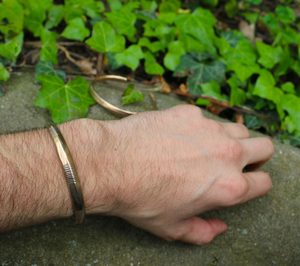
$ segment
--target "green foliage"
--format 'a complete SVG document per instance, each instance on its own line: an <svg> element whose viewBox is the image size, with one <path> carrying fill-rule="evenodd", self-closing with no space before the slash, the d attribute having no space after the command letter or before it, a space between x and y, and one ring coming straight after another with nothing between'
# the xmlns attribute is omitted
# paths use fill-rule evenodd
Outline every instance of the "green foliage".
<svg viewBox="0 0 300 266"><path fill-rule="evenodd" d="M23 9L21 5L18 1L19 0L4 0L0 5L0 23L0 32L1 32L6 36L8 36L12 34L17 34L23 31L24 10ZM7 23L3 23L4 20Z"/></svg>
<svg viewBox="0 0 300 266"><path fill-rule="evenodd" d="M180 63L175 71L175 75L181 77L188 76L187 82L188 86L191 94L198 95L202 94L201 86L207 83L213 82L217 82L218 85L222 84L225 80L225 66L220 60L212 59L208 54L195 53L189 54L183 56ZM215 87L210 88L216 88Z"/></svg>
<svg viewBox="0 0 300 266"><path fill-rule="evenodd" d="M78 17L68 21L68 25L64 30L61 35L66 38L71 40L75 40L82 41L90 34L89 30L86 27L84 21L82 18Z"/></svg>
<svg viewBox="0 0 300 266"><path fill-rule="evenodd" d="M180 64L181 58L185 53L185 49L181 41L174 41L170 43L168 47L168 51L165 57L164 58L164 64L168 70L174 71L179 64Z"/></svg>
<svg viewBox="0 0 300 266"><path fill-rule="evenodd" d="M123 35L127 37L131 40L135 40L134 39L136 32L135 24L137 18L132 8L133 7L129 5L125 5L120 8L107 13L104 15L108 18L107 19L116 30L118 33Z"/></svg>
<svg viewBox="0 0 300 266"><path fill-rule="evenodd" d="M57 37L57 34L46 29L42 29L41 35L42 47L40 53L40 59L41 61L50 62L54 64L57 64L58 60L57 57L58 49L56 41Z"/></svg>
<svg viewBox="0 0 300 266"><path fill-rule="evenodd" d="M39 77L41 75L53 76L57 76L64 80L66 79L66 74L64 71L55 69L53 64L50 62L41 61L36 65L35 70L36 77L37 81Z"/></svg>
<svg viewBox="0 0 300 266"><path fill-rule="evenodd" d="M31 32L36 37L40 36L43 29L43 22L44 22L46 18L47 12L51 7L53 5L52 0L34 1L36 0L21 0L19 1L23 4L24 12L24 24L25 28Z"/></svg>
<svg viewBox="0 0 300 266"><path fill-rule="evenodd" d="M60 122L85 115L89 105L93 103L88 91L88 82L79 77L65 84L66 74L53 67L61 63L58 57L59 42L65 39L78 42L85 42L89 54L103 54L104 62L108 62L108 70L124 67L139 74L156 75L179 78L181 83L186 81L189 93L195 96L205 96L226 102L232 106L244 105L257 111L275 116L275 127L281 131L284 137L287 131L295 136L300 136L300 19L296 12L297 1L278 1L265 6L262 0L232 0L228 1L208 0L175 1L163 0L108 0L105 6L101 0L66 0L57 4L52 0L3 0L0 4L0 82L9 79L8 69L15 65L22 50L25 35L25 41L37 40L41 42L40 61L36 68L37 77L42 86L36 104L51 111L53 120ZM239 20L243 20L255 26L258 38L250 40L239 31ZM265 127L268 131L272 126L268 126L258 118L250 115L245 118L246 124L254 128ZM132 87L122 99L123 105L143 98ZM197 103L206 106L210 104L201 98Z"/></svg>
<svg viewBox="0 0 300 266"><path fill-rule="evenodd" d="M8 80L10 75L9 73L3 65L3 64L0 63L0 82L3 81L4 81Z"/></svg>
<svg viewBox="0 0 300 266"><path fill-rule="evenodd" d="M116 54L116 56L115 58L119 66L122 65L129 67L132 70L136 70L140 63L140 60L144 57L142 49L137 45L132 45L129 47L121 53Z"/></svg>
<svg viewBox="0 0 300 266"><path fill-rule="evenodd" d="M200 85L201 91L203 96L208 96L221 101L226 101L227 99L227 97L223 95L222 96L221 88L220 84L216 81L212 81L208 83L202 83L202 85Z"/></svg>
<svg viewBox="0 0 300 266"><path fill-rule="evenodd" d="M86 42L91 48L100 53L117 52L122 52L125 48L125 39L122 35L118 35L114 28L109 24L106 22L103 21L96 23L93 28L93 30L92 37L87 40Z"/></svg>
<svg viewBox="0 0 300 266"><path fill-rule="evenodd" d="M51 113L52 118L55 123L59 123L80 117L84 117L87 115L88 109L90 105L94 104L93 100L89 93L89 89L90 85L84 78L78 77L65 83L65 81L56 75L39 75L38 79L41 84L41 89L36 99L35 103L38 107L47 108Z"/></svg>
<svg viewBox="0 0 300 266"><path fill-rule="evenodd" d="M133 84L129 84L125 91L124 92L122 98L122 103L123 105L127 105L135 103L144 101L144 96L141 91L140 91L136 89L135 88Z"/></svg>
<svg viewBox="0 0 300 266"><path fill-rule="evenodd" d="M4 43L0 43L0 56L6 59L13 61L15 61L17 57L20 53L22 48L23 42L23 33L20 33L14 37L10 39L6 39Z"/></svg>
<svg viewBox="0 0 300 266"><path fill-rule="evenodd" d="M268 45L260 41L256 43L257 50L258 52L260 57L258 61L262 66L268 69L271 69L277 64L281 61L281 57L283 53L282 49L279 45L279 47L274 47L270 45Z"/></svg>

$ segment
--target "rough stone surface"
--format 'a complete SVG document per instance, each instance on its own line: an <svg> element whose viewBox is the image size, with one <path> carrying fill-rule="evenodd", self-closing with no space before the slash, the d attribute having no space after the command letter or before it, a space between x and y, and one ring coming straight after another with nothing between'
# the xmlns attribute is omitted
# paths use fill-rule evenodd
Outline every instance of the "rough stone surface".
<svg viewBox="0 0 300 266"><path fill-rule="evenodd" d="M300 265L300 151L287 145L276 144L277 151L272 161L265 166L266 170L270 172L273 178L274 186L272 192L267 196L240 206L220 211L211 212L205 215L222 218L228 223L229 229L227 233L217 238L211 245L199 247L178 243L168 243L136 228L119 219L110 217L88 217L84 225L75 226L72 220L65 220L55 221L9 233L0 234L0 265L7 265L210 265L239 265L244 266L251 265ZM34 107L32 103L38 87L33 84L33 75L29 73L15 76L8 84L9 91L6 95L0 98L0 134L44 127L48 124L49 118L47 112ZM101 94L107 99L118 104L121 91L113 89L108 85L101 85ZM181 103L179 99L157 94L158 108L165 108ZM110 119L115 118L100 107L96 106L90 110L90 117L97 119ZM132 108L138 110L151 109L151 103L146 103Z"/></svg>

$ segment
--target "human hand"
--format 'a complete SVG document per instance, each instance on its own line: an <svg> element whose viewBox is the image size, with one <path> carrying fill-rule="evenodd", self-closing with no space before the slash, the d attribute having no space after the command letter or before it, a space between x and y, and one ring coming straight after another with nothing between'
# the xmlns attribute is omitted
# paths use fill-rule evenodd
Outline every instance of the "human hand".
<svg viewBox="0 0 300 266"><path fill-rule="evenodd" d="M244 166L265 162L270 159L274 151L273 144L269 138L249 138L249 133L246 127L238 124L217 122L204 117L199 108L187 105L182 105L163 111L142 113L117 121L105 122L105 131L99 152L106 154L98 168L106 179L100 182L106 185L102 188L108 192L106 198L112 199L108 214L118 216L133 224L167 240L178 240L195 244L207 244L227 229L227 225L219 219L209 219L205 220L196 216L209 210L239 204L263 195L269 191L272 185L269 175L261 171L243 172ZM95 206L91 212L95 213L100 212L101 207ZM96 195L93 202L97 202Z"/></svg>

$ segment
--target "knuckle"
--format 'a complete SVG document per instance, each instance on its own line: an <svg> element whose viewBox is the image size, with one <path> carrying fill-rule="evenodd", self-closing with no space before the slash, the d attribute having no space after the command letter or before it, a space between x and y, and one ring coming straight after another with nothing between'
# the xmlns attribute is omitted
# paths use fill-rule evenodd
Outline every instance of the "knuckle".
<svg viewBox="0 0 300 266"><path fill-rule="evenodd" d="M186 116L192 117L198 115L196 116L201 116L202 114L202 112L200 108L193 105L183 104L174 107L168 110L171 111L173 113L174 117L178 118L179 117L186 118Z"/></svg>
<svg viewBox="0 0 300 266"><path fill-rule="evenodd" d="M242 155L243 151L242 146L238 141L232 140L230 141L228 141L226 149L227 155L228 153L229 158L234 158L232 159L240 158Z"/></svg>
<svg viewBox="0 0 300 266"><path fill-rule="evenodd" d="M241 124L236 124L239 126L240 130L241 131L242 131L244 136L248 138L249 136L250 138L250 133L248 129L245 125Z"/></svg>
<svg viewBox="0 0 300 266"><path fill-rule="evenodd" d="M197 114L197 115L201 114L201 110L200 108L193 105L189 105L188 104L184 105L181 105L182 112L185 112L187 114Z"/></svg>
<svg viewBox="0 0 300 266"><path fill-rule="evenodd" d="M228 139L227 140L223 147L219 149L220 156L222 159L226 159L235 160L241 158L243 154L243 150L242 146L239 141Z"/></svg>
<svg viewBox="0 0 300 266"><path fill-rule="evenodd" d="M248 182L241 177L240 177L233 179L231 182L227 183L225 188L227 197L227 201L229 205L233 205L239 203L243 197L243 196L247 194L249 190L249 186Z"/></svg>
<svg viewBox="0 0 300 266"><path fill-rule="evenodd" d="M239 188L236 192L236 196L239 198L240 198L247 194L250 188L249 184L245 179L241 179L240 178L241 182L239 182Z"/></svg>
<svg viewBox="0 0 300 266"><path fill-rule="evenodd" d="M214 132L219 133L223 131L224 131L224 129L222 125L215 121L209 119L208 118L206 122L206 126L210 131Z"/></svg>
<svg viewBox="0 0 300 266"><path fill-rule="evenodd" d="M171 242L178 241L182 240L184 236L184 235L181 231L177 231L177 230L173 232L166 235L165 239Z"/></svg>
<svg viewBox="0 0 300 266"><path fill-rule="evenodd" d="M196 244L201 245L205 245L211 243L213 240L214 239L213 232L209 232L211 231L207 232L206 233L206 234L201 237L202 238L198 240Z"/></svg>
<svg viewBox="0 0 300 266"><path fill-rule="evenodd" d="M199 116L197 115L201 114L201 109L199 107L192 105L184 105L182 106L183 108L185 113L189 115L195 115Z"/></svg>

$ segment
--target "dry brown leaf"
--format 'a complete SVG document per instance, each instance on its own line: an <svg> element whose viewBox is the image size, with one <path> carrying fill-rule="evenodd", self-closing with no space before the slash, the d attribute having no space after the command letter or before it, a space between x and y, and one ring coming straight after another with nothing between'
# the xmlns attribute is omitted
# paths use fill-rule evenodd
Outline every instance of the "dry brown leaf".
<svg viewBox="0 0 300 266"><path fill-rule="evenodd" d="M90 75L96 75L97 73L96 69L94 68L94 64L87 59L84 59L76 61L76 65L84 74L89 76Z"/></svg>
<svg viewBox="0 0 300 266"><path fill-rule="evenodd" d="M255 24L249 24L245 21L241 20L239 24L239 28L242 33L244 34L244 36L251 40L253 43L255 40L255 33L256 29Z"/></svg>
<svg viewBox="0 0 300 266"><path fill-rule="evenodd" d="M208 106L207 109L212 113L216 115L218 115L226 109L226 108L212 104L213 105Z"/></svg>
<svg viewBox="0 0 300 266"><path fill-rule="evenodd" d="M179 89L175 92L178 92L176 93L183 96L188 95L188 90L187 85L182 83L181 85L180 83Z"/></svg>
<svg viewBox="0 0 300 266"><path fill-rule="evenodd" d="M159 76L159 80L161 84L161 92L164 93L168 94L171 93L171 88L170 86L165 80L162 76Z"/></svg>
<svg viewBox="0 0 300 266"><path fill-rule="evenodd" d="M242 114L238 113L235 115L235 119L236 123L240 124L244 124L244 118Z"/></svg>

